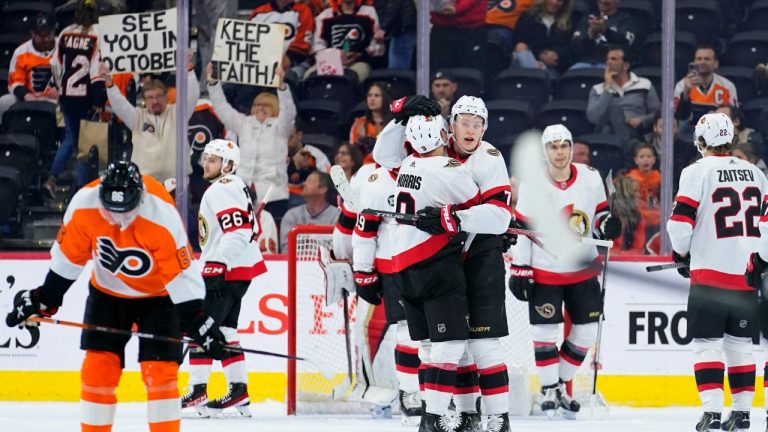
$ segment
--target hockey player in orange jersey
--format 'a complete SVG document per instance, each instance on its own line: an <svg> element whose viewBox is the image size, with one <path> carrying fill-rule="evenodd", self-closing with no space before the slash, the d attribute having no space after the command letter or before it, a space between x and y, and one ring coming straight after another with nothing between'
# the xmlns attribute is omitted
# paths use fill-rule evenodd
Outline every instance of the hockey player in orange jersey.
<svg viewBox="0 0 768 432"><path fill-rule="evenodd" d="M159 182L148 176L142 177L136 164L119 160L110 165L100 179L90 183L75 194L64 216L64 220L51 252L51 265L43 285L35 289L21 291L15 296L13 309L6 318L7 326L33 325L26 321L33 316L48 317L56 313L66 292L91 258L93 263L84 320L86 324L130 330L135 322L140 332L178 338L184 331L206 350L211 357L222 359L224 338L214 320L203 312L204 286L199 268L193 260L183 224L170 196ZM114 420L117 400L115 394L125 362L125 347L130 337L84 329L80 348L86 351L81 370L81 431L86 432L110 432ZM148 397L147 409L150 432L176 432L180 430L180 402L177 378L182 351L181 344L145 339L140 339L138 358Z"/></svg>

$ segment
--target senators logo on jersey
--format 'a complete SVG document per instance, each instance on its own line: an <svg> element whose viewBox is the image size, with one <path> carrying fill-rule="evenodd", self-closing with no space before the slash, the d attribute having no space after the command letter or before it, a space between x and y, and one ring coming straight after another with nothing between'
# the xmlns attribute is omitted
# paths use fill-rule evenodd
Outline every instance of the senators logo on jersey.
<svg viewBox="0 0 768 432"><path fill-rule="evenodd" d="M109 237L97 237L97 246L96 257L102 266L117 276L119 272L128 277L139 278L145 276L152 270L153 262L148 253L141 249L137 248L129 248L119 249Z"/></svg>

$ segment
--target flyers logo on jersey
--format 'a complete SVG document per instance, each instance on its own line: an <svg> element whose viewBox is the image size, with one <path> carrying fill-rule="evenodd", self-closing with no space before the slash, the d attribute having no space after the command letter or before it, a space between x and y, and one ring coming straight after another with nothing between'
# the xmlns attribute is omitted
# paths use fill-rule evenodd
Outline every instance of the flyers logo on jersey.
<svg viewBox="0 0 768 432"><path fill-rule="evenodd" d="M145 276L152 270L153 264L151 257L142 249L134 248L128 248L122 249L117 247L109 237L97 237L97 258L100 264L106 269L116 275L120 273L128 277L137 278Z"/></svg>

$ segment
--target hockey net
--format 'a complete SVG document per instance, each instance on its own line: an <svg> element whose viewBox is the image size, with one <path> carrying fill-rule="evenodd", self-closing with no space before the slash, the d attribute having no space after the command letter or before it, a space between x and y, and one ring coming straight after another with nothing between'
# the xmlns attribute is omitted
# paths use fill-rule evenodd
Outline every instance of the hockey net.
<svg viewBox="0 0 768 432"><path fill-rule="evenodd" d="M309 359L312 361L288 361L287 414L335 413L362 411L363 407L350 392L357 380L353 374L351 382L348 378L346 342L344 326L344 307L342 301L326 306L324 276L318 262L317 248L321 245L331 249L333 226L296 226L288 236L288 287L289 305L288 354ZM507 290L506 307L510 335L502 339L507 364L510 374L510 414L515 415L528 415L539 388L526 303L518 301ZM588 404L592 389L592 349L573 380L572 393L583 405ZM354 351L355 298L350 297L348 304L350 323L350 338Z"/></svg>

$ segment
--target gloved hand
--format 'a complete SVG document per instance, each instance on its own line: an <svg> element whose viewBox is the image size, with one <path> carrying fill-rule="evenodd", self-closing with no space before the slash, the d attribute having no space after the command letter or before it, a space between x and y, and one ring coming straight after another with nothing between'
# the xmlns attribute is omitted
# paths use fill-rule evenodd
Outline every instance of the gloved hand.
<svg viewBox="0 0 768 432"><path fill-rule="evenodd" d="M602 221L601 230L605 239L610 240L617 238L621 234L622 224L621 219L610 214Z"/></svg>
<svg viewBox="0 0 768 432"><path fill-rule="evenodd" d="M434 235L445 233L456 234L461 230L460 225L461 221L456 213L455 206L448 204L439 208L435 207L427 207L416 212L418 217L415 224L418 229Z"/></svg>
<svg viewBox="0 0 768 432"><path fill-rule="evenodd" d="M47 307L40 302L40 298L42 287L39 287L33 290L24 290L20 291L15 295L13 303L13 310L6 316L6 323L8 327L14 327L23 323L30 328L38 325L35 322L25 323L26 320L34 316L50 317L58 311L58 307Z"/></svg>
<svg viewBox="0 0 768 432"><path fill-rule="evenodd" d="M225 285L225 275L227 267L224 263L212 261L207 261L204 266L202 273L203 278L206 287L206 291L211 292L222 290Z"/></svg>
<svg viewBox="0 0 768 432"><path fill-rule="evenodd" d="M374 305L379 305L382 301L382 289L381 282L379 278L379 273L375 271L355 271L354 276L355 288L358 295L360 297L367 302Z"/></svg>
<svg viewBox="0 0 768 432"><path fill-rule="evenodd" d="M180 303L176 305L182 329L190 337L204 350L207 355L217 360L223 359L226 353L224 349L227 344L225 338L214 319L206 314L203 309L203 301L198 299Z"/></svg>
<svg viewBox="0 0 768 432"><path fill-rule="evenodd" d="M512 265L510 269L511 271L511 276L508 283L509 289L516 298L521 301L529 301L532 297L534 285L534 269L530 266L520 266Z"/></svg>
<svg viewBox="0 0 768 432"><path fill-rule="evenodd" d="M437 102L422 95L414 95L401 98L390 103L390 109L394 116L395 122L406 126L408 118L415 115L436 116L441 114L440 106Z"/></svg>
<svg viewBox="0 0 768 432"><path fill-rule="evenodd" d="M502 250L503 252L507 252L511 246L516 245L518 236L515 234L507 233L505 233L501 235L502 241Z"/></svg>
<svg viewBox="0 0 768 432"><path fill-rule="evenodd" d="M690 254L686 254L684 257L677 253L678 252L673 251L672 256L674 262L679 263L684 263L686 266L677 268L678 273L685 278L690 278Z"/></svg>
<svg viewBox="0 0 768 432"><path fill-rule="evenodd" d="M745 274L746 283L750 286L758 290L762 289L762 274L768 267L768 262L764 261L756 251L750 255Z"/></svg>

